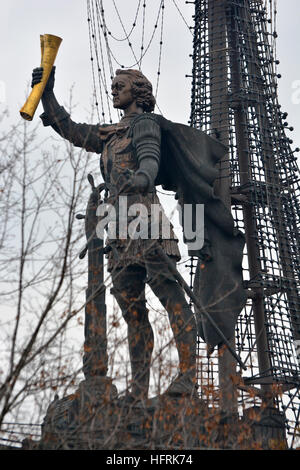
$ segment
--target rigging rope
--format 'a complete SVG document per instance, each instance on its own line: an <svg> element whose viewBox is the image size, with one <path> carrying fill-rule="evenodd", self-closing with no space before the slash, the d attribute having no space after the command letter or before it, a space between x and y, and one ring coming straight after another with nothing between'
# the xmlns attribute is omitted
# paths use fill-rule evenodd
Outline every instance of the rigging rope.
<svg viewBox="0 0 300 470"><path fill-rule="evenodd" d="M99 14L97 16L98 34L101 53L102 67L103 71L103 75L105 90L107 105L109 116L110 123L112 123L111 111L110 104L111 98L108 92L108 85L107 83L105 67L103 51L101 37L101 25L100 21ZM111 80L114 74L111 60L108 50L107 53L109 67ZM96 1L96 10L99 11L100 6ZM103 9L102 0L101 1L101 6ZM106 36L104 32L104 37L106 40ZM95 43L95 50L96 48L97 47Z"/></svg>
<svg viewBox="0 0 300 470"><path fill-rule="evenodd" d="M108 41L108 36L106 22L104 15L103 0L96 0L96 7L98 14L97 13L97 18L99 37L101 36L101 29L103 32L103 34L106 46L107 55L111 77L110 78L112 79L114 74L111 56L112 56ZM102 20L102 24L101 25L100 19L100 15L101 15Z"/></svg>
<svg viewBox="0 0 300 470"><path fill-rule="evenodd" d="M138 60L132 46L132 44L129 40L128 38L129 38L131 33L127 34L125 27L118 10L115 3L115 0L113 0L113 4L117 13L120 23L128 41L128 46L129 46L131 50L135 60L138 61ZM131 32L132 32L134 28L132 28Z"/></svg>
<svg viewBox="0 0 300 470"><path fill-rule="evenodd" d="M146 0L144 0L143 7L143 16L142 33L141 48L141 53L140 60L138 64L139 65L139 69L141 69L142 60L143 56L144 44L145 26L146 10Z"/></svg>
<svg viewBox="0 0 300 470"><path fill-rule="evenodd" d="M127 35L123 38L118 38L114 36L110 30L108 30L108 34L115 40L120 42L128 40L132 34L132 33L136 27L137 18L138 16L142 0L139 0L136 12L133 23L132 22L132 27L129 33L124 33ZM119 19L122 25L123 25L119 12L115 3L115 0L113 0L113 4Z"/></svg>
<svg viewBox="0 0 300 470"><path fill-rule="evenodd" d="M165 0L161 0L158 11L154 27L149 41L146 47L142 44L141 48L142 52L139 60L136 60L134 64L128 65L124 65L118 60L110 47L108 40L108 36L105 18L104 11L101 7L101 15L103 24L103 28L104 32L103 33L105 40L108 53L119 67L122 68L130 69L136 66L140 66L142 60L145 56L149 49L152 43L156 33L160 16L162 11L162 6ZM103 1L101 0L101 5Z"/></svg>
<svg viewBox="0 0 300 470"><path fill-rule="evenodd" d="M163 0L162 7L161 25L160 36L160 40L159 57L158 66L157 77L155 95L155 99L157 99L158 89L160 76L161 70L161 64L162 52L163 38L164 18L165 5Z"/></svg>
<svg viewBox="0 0 300 470"><path fill-rule="evenodd" d="M172 1L178 12L183 21L188 29L191 35L192 34L193 36L193 32L191 31L191 27L190 27L185 19L183 14L182 13L175 0L172 0Z"/></svg>
<svg viewBox="0 0 300 470"><path fill-rule="evenodd" d="M103 52L103 48L101 39L101 35L99 31L99 23L95 21L95 14L94 5L90 6L90 0L87 1L88 8L88 13L89 35L90 46L92 67L93 80L94 88L94 93L96 100L96 105L99 122L101 122L100 119L98 105L97 89L96 84L94 65L93 49L92 44L94 45L94 49L96 57L98 77L99 83L99 89L102 112L102 119L105 123L104 100L102 86L104 87L104 92L106 95L106 99L110 122L112 122L107 84ZM101 65L100 64L98 49L97 44L97 33L96 24L98 24L98 39L100 47Z"/></svg>
<svg viewBox="0 0 300 470"><path fill-rule="evenodd" d="M97 93L96 82L94 66L93 57L92 39L93 35L92 31L91 16L90 4L89 0L87 0L87 11L88 17L87 22L88 20L89 36L90 56L90 58L92 66L92 73L94 89L95 103L99 121L100 123L100 119L98 105ZM102 92L101 81L99 82L100 94L100 95L102 110L104 109L103 104Z"/></svg>
<svg viewBox="0 0 300 470"><path fill-rule="evenodd" d="M95 101L99 122L106 122L106 112L108 113L110 124L112 121L112 112L111 107L112 98L110 97L109 88L106 71L108 65L111 81L115 75L113 64L114 62L118 67L130 69L137 67L141 70L143 60L152 45L157 30L160 30L157 76L154 91L155 100L157 98L161 72L163 37L165 16L164 12L165 6L165 0L160 0L155 18L154 26L147 43L145 43L146 29L146 0L138 0L138 2L133 22L130 31L127 31L116 1L112 0L112 4L125 37L119 37L110 31L107 24L103 0L87 0L87 8L89 32L89 43L91 58L94 93ZM125 65L119 61L116 55L111 48L110 40L127 43L134 58L134 62L130 65ZM141 31L141 37L140 56L134 51L132 42L130 38L134 29L138 26L138 18L142 6L143 8ZM100 117L99 107L99 103L102 109ZM156 102L157 109L162 113Z"/></svg>

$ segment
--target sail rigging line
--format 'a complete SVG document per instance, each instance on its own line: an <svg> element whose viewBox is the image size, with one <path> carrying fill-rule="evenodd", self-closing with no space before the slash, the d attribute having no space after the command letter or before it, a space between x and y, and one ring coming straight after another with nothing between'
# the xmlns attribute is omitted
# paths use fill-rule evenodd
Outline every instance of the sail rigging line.
<svg viewBox="0 0 300 470"><path fill-rule="evenodd" d="M131 29L128 34L125 31L125 37L123 38L118 38L113 35L111 31L111 30L108 29L108 33L110 37L116 41L121 42L125 41L129 39L133 32L136 27L137 20L141 4L142 0L138 0L138 4L134 19ZM121 23L122 25L122 23L118 8L117 7L114 0L113 0L113 4L119 19Z"/></svg>
<svg viewBox="0 0 300 470"><path fill-rule="evenodd" d="M140 60L138 64L139 68L140 71L141 69L142 62L143 56L144 45L145 27L146 9L146 0L144 0L143 7L143 19L142 28L142 32L141 49L140 47L141 53Z"/></svg>
<svg viewBox="0 0 300 470"><path fill-rule="evenodd" d="M192 28L190 27L185 19L184 15L182 13L175 0L172 0L173 3L182 19L189 31L191 35L193 35Z"/></svg>
<svg viewBox="0 0 300 470"><path fill-rule="evenodd" d="M100 36L98 31L98 36L99 40L101 57L102 66L101 70L99 57L97 43L97 33L94 8L89 10L90 37L90 41L94 44L94 49L96 57L99 83L100 95L102 110L102 117L104 122L106 121L105 117L103 92L102 91L102 86L107 91L107 85L105 72L105 68L103 54L103 50ZM96 106L98 106L97 97L96 80L94 80L94 85L95 89L94 91L96 98ZM93 51L91 47L91 53L92 57L91 57L93 73L94 73L94 62ZM109 102L107 102L109 112L110 117L111 116ZM98 112L99 121L100 121L99 110ZM104 75L102 77L102 70Z"/></svg>
<svg viewBox="0 0 300 470"><path fill-rule="evenodd" d="M160 79L161 69L161 63L162 53L163 39L164 21L165 5L164 0L163 0L162 9L161 21L160 38L159 56L158 65L157 78L155 90L155 100L157 99L159 83Z"/></svg>
<svg viewBox="0 0 300 470"><path fill-rule="evenodd" d="M100 47L103 75L103 79L105 90L107 105L109 116L110 123L112 123L111 109L110 104L111 98L108 91L108 85L106 75L106 69L104 60L104 56L102 43L101 38L101 24L99 14L97 14L97 18L98 34ZM114 74L111 63L111 62L108 55L108 60L111 77ZM96 1L96 8L97 12L99 10L99 6ZM99 66L98 72L101 74L102 77L102 73ZM97 45L95 42L95 47L97 47Z"/></svg>
<svg viewBox="0 0 300 470"><path fill-rule="evenodd" d="M107 28L105 18L104 10L105 9L101 8L101 15L102 19L103 27L102 29L105 40L105 42L107 50L108 57L112 58L119 67L129 69L134 67L140 64L141 63L141 59L143 59L148 51L152 43L156 33L160 16L162 11L162 5L164 1L165 0L161 0L156 18L156 19L152 34L146 47L143 47L143 53L138 61L130 65L125 65L118 61L109 44L108 37ZM102 6L103 3L102 0L100 0Z"/></svg>
<svg viewBox="0 0 300 470"><path fill-rule="evenodd" d="M107 107L109 116L110 122L112 122L111 116L111 112L108 93L107 87L107 83L103 53L103 48L101 40L101 34L99 30L100 26L98 21L94 18L97 16L94 9L93 3L91 8L88 1L89 7L88 11L90 20L89 22L90 26L90 40L93 44L97 63L97 67L99 84L101 102L102 110L102 119L105 123L105 111L103 93L105 92L106 96ZM101 64L100 63L97 40L99 41L100 48ZM96 82L94 79L94 86L95 88L94 93L97 98ZM92 63L92 67L94 67L94 61L93 52L91 52L92 57L91 58ZM98 106L98 102L96 100L96 106ZM98 111L98 116L100 121L99 113ZM98 23L98 29L96 28ZM104 92L102 90L104 87Z"/></svg>
<svg viewBox="0 0 300 470"><path fill-rule="evenodd" d="M108 41L108 35L105 17L104 14L103 0L96 0L96 7L98 14L97 13L97 18L99 30L99 36L101 31L102 31L104 38L105 42L109 68L111 76L110 78L113 79L114 73L114 71L112 63L112 57L113 57ZM100 20L100 16L102 19L102 24L101 26Z"/></svg>
<svg viewBox="0 0 300 470"><path fill-rule="evenodd" d="M90 5L90 0L88 0L87 3L87 13L88 15L87 22L88 20L89 38L90 56L92 67L92 74L94 90L94 94L96 102L95 103L99 122L100 122L100 118L98 104L97 91L95 74L93 57L92 36L91 14ZM101 80L99 84L100 92L100 98L102 109L104 111L103 102L102 89L101 84Z"/></svg>
<svg viewBox="0 0 300 470"><path fill-rule="evenodd" d="M92 13L93 23L93 32L94 46L97 62L98 73L99 81L99 85L102 89L101 85L101 81L102 81L105 93L106 92L107 92L107 83L105 69L103 54L103 50L102 46L101 37L98 30L98 35L100 47L100 53L101 57L102 69L101 70L99 59L97 44L97 35L95 17L94 8ZM105 123L104 99L103 98L102 103L102 116ZM110 119L111 121L111 116L109 103L107 97L107 93L106 94L106 98ZM101 97L102 95L102 91L101 92ZM99 30L99 26L98 24L98 28ZM102 71L103 69L103 73L102 75Z"/></svg>
<svg viewBox="0 0 300 470"><path fill-rule="evenodd" d="M161 22L159 48L159 56L158 65L157 78L155 90L155 100L157 97L160 76L161 62L162 52L163 38L164 18L165 0L162 0L161 9L162 10L161 17ZM120 22L122 28L125 35L125 39L128 39L131 33L131 32L127 34L126 30L119 11L115 2L115 0L113 0L113 4ZM141 53L143 50L144 45L145 25L145 18L146 4L146 0L145 0L143 4L143 17L142 34L142 38ZM132 42L128 41L128 44L133 54L134 58L139 66L139 70L141 70L141 60L142 59L138 60L132 46ZM136 14L135 19L135 23L137 18L139 8L142 0L140 0ZM159 110L159 106L157 105L157 106ZM162 115L161 111L160 112Z"/></svg>
<svg viewBox="0 0 300 470"><path fill-rule="evenodd" d="M110 79L113 80L114 76L114 68L113 68L111 52L109 47L106 20L105 21L103 2L102 0L96 0L97 17L99 36L99 41L101 37L101 31L103 35L105 42L107 59L110 73ZM110 109L109 100L112 101L111 97L108 93L108 87L106 82L106 94L108 102L108 106L110 115L110 123L112 123L111 113ZM120 112L121 111L117 110L117 115L120 120ZM105 72L104 58L103 60L103 68ZM100 16L102 20L102 24L101 25Z"/></svg>
<svg viewBox="0 0 300 470"><path fill-rule="evenodd" d="M128 38L129 38L130 34L127 35L127 33L123 22L119 12L115 3L115 0L113 0L113 4L116 10L121 26L126 36L128 41L128 45L131 50L132 53L134 57L135 61L138 61L137 57L132 46L132 44Z"/></svg>
<svg viewBox="0 0 300 470"><path fill-rule="evenodd" d="M165 16L165 0L160 1L153 30L148 43L145 48L145 20L146 0L144 0L143 6L144 10L142 30L142 35L141 56L137 57L129 40L128 43L135 60L133 64L129 66L125 66L118 61L111 48L109 40L113 37L109 33L104 8L104 4L103 0L87 0L88 8L89 31L94 91L96 102L98 116L100 121L98 105L98 94L100 93L100 100L102 108L102 121L106 122L104 103L106 94L106 106L108 111L110 122L112 122L111 111L111 98L108 92L108 83L106 73L106 61L105 57L106 55L112 80L114 76L113 60L120 68L131 68L138 66L140 71L142 62L154 39L156 32L160 30L159 50L157 76L154 92L155 99L157 100L161 71L164 24ZM113 0L113 5L117 13L122 28L125 35L125 40L131 34L127 32L119 10L115 0ZM99 82L99 93L97 91L95 67L97 61L97 66ZM135 16L136 21L141 4L140 0L137 9ZM162 116L163 114L159 106L156 101L156 107ZM94 62L93 51L93 47L96 60ZM120 113L117 109L118 116L120 119ZM102 43L102 34L104 39L104 43Z"/></svg>

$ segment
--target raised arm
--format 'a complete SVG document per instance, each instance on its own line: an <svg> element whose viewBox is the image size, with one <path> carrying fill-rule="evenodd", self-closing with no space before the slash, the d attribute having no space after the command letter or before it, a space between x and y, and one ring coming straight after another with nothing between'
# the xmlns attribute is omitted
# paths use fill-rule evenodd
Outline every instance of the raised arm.
<svg viewBox="0 0 300 470"><path fill-rule="evenodd" d="M43 94L42 101L44 112L41 116L44 126L51 126L56 132L69 141L74 144L74 146L83 148L90 152L101 153L102 149L102 143L99 137L99 125L95 125L76 123L71 119L69 114L58 102L53 91L55 78L55 66L53 68ZM41 81L43 72L43 68L39 67L34 69L32 75L32 86L33 86Z"/></svg>

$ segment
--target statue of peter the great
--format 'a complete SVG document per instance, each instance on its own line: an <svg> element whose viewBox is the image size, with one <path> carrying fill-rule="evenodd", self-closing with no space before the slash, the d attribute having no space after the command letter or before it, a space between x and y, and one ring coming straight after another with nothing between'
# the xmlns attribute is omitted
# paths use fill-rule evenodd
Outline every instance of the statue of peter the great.
<svg viewBox="0 0 300 470"><path fill-rule="evenodd" d="M242 235L234 230L231 214L214 194L213 185L217 175L216 164L226 151L223 145L201 132L183 125L173 123L153 113L155 104L151 84L141 72L136 70L117 70L111 88L114 107L123 111L123 116L118 124L98 125L80 124L73 122L64 108L59 105L53 92L55 67L53 69L42 97L44 112L41 117L45 126L50 126L64 138L90 152L101 154L100 167L107 192L106 203L113 204L118 215L120 196L126 196L128 209L134 204L144 204L150 215L152 205L160 205L155 186L162 184L167 189L174 190L183 209L185 204L205 204L205 238L203 246L191 253L199 258L196 277L198 282L194 290L205 307L215 319L228 339L232 336L236 318L244 303L241 272L241 258L244 241ZM148 394L151 359L154 339L145 300L145 283L149 285L168 313L179 357L179 373L166 392L171 395L192 394L196 386L196 352L197 332L194 314L186 299L183 290L155 249L158 243L175 266L180 257L177 240L171 227L170 237L166 240L159 229L158 239L144 238L123 238L109 239L108 244L113 248L108 254L108 269L111 274L113 286L112 292L118 303L128 326L128 337L132 374L131 399L137 400L146 398ZM201 316L201 311L198 320L198 332L212 349L221 341L216 332ZM33 85L41 81L43 68L33 70Z"/></svg>

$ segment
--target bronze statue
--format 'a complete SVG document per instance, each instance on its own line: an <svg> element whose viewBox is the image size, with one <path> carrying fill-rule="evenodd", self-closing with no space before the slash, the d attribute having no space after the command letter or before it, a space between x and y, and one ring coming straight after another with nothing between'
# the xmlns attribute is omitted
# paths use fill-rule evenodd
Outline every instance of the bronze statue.
<svg viewBox="0 0 300 470"><path fill-rule="evenodd" d="M120 123L109 125L78 124L72 121L68 113L58 103L53 92L55 67L51 74L42 97L44 112L41 117L45 126L51 125L55 131L78 147L101 154L100 166L107 193L105 203L112 204L119 214L119 196L127 196L128 207L138 203L149 209L153 204L160 205L156 192L156 185L161 184L167 189L174 190L181 205L190 204L193 208L198 203L205 204L205 236L204 245L190 253L199 257L196 292L203 305L215 318L227 338L232 337L235 321L245 301L241 273L241 259L244 242L242 235L234 230L232 217L220 200L213 195L213 184L218 172L214 166L226 150L220 143L200 132L183 125L173 123L153 113L155 103L151 84L141 72L136 70L118 70L112 84L113 107L124 111ZM153 348L153 332L148 317L145 296L145 283L147 282L168 313L176 344L179 358L179 373L166 392L171 395L192 394L196 386L196 346L197 332L194 314L186 300L183 290L156 249L157 243L175 267L180 257L178 243L171 226L170 237L166 240L159 229L159 238L123 238L109 239L108 269L111 273L113 285L112 291L121 309L128 326L128 336L132 375L132 388L130 397L134 400L146 398L148 393L151 357ZM202 316L200 311L198 315L198 332L212 348L221 342L221 338ZM33 85L41 81L43 68L33 70Z"/></svg>

